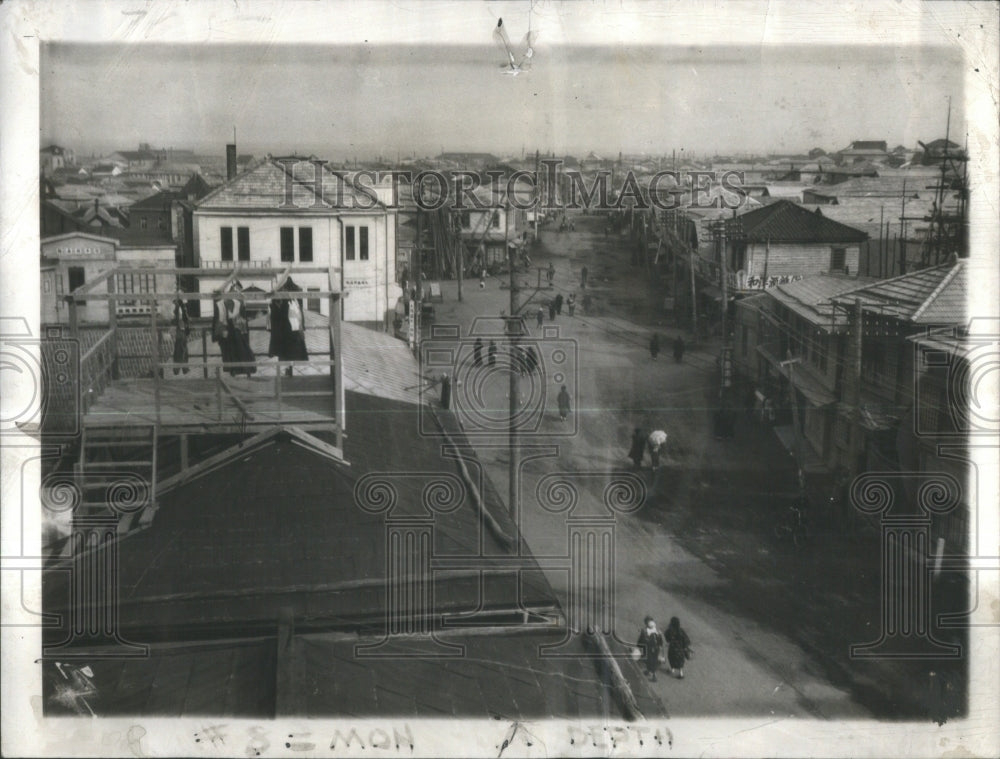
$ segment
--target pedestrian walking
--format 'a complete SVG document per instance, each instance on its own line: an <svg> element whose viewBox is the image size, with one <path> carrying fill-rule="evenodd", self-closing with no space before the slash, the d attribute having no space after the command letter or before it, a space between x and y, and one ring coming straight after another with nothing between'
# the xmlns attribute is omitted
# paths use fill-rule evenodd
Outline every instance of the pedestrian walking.
<svg viewBox="0 0 1000 759"><path fill-rule="evenodd" d="M652 617L648 616L644 620L644 626L637 641L637 649L642 659L647 677L652 681L656 682L656 673L661 663L664 640L663 635L657 630L655 622Z"/></svg>
<svg viewBox="0 0 1000 759"><path fill-rule="evenodd" d="M635 428L632 438L631 446L628 456L633 462L635 471L640 470L646 447L646 438L644 432L639 428Z"/></svg>
<svg viewBox="0 0 1000 759"><path fill-rule="evenodd" d="M492 366L496 364L496 360L497 346L495 340L490 340L488 351L488 365Z"/></svg>
<svg viewBox="0 0 1000 759"><path fill-rule="evenodd" d="M561 311L563 302L563 297L561 293L556 295L555 302L555 309L557 315L561 315Z"/></svg>
<svg viewBox="0 0 1000 759"><path fill-rule="evenodd" d="M549 315L550 321L554 321L556 314L555 300L554 299L549 302L548 308L549 310Z"/></svg>
<svg viewBox="0 0 1000 759"><path fill-rule="evenodd" d="M660 456L661 448L667 439L666 433L661 430L654 430L650 435L647 441L653 471L656 471L660 465Z"/></svg>
<svg viewBox="0 0 1000 759"><path fill-rule="evenodd" d="M649 348L650 353L652 360L656 361L660 348L660 342L658 334L654 333L650 339Z"/></svg>
<svg viewBox="0 0 1000 759"><path fill-rule="evenodd" d="M540 329L542 327L544 318L544 312L543 308L539 307L536 313L536 317L537 325Z"/></svg>
<svg viewBox="0 0 1000 759"><path fill-rule="evenodd" d="M571 411L570 404L570 398L566 386L562 385L557 399L560 417L562 421L566 420Z"/></svg>
<svg viewBox="0 0 1000 759"><path fill-rule="evenodd" d="M451 385L451 381L448 374L446 373L441 376L441 405L443 409L448 410L450 407Z"/></svg>
<svg viewBox="0 0 1000 759"><path fill-rule="evenodd" d="M685 349L685 344L681 335L677 335L673 342L673 355L677 363L681 363Z"/></svg>
<svg viewBox="0 0 1000 759"><path fill-rule="evenodd" d="M475 367L481 366L482 362L482 356L483 342L481 337L477 337L473 349L473 362Z"/></svg>
<svg viewBox="0 0 1000 759"><path fill-rule="evenodd" d="M585 265L581 271L581 288L585 289L587 285L587 281L589 272L587 267Z"/></svg>
<svg viewBox="0 0 1000 759"><path fill-rule="evenodd" d="M575 222L572 220L570 220L569 225L569 229L571 232L575 231Z"/></svg>
<svg viewBox="0 0 1000 759"><path fill-rule="evenodd" d="M576 303L576 297L575 293L571 293L567 300L567 304L569 316L574 316Z"/></svg>
<svg viewBox="0 0 1000 759"><path fill-rule="evenodd" d="M684 665L686 660L690 659L693 653L688 635L680 625L679 618L675 616L671 618L669 625L664 635L668 647L667 658L671 674L680 679L684 679Z"/></svg>
<svg viewBox="0 0 1000 759"><path fill-rule="evenodd" d="M554 264L550 262L549 266L547 270L547 278L550 288L553 284L554 277L555 271Z"/></svg>

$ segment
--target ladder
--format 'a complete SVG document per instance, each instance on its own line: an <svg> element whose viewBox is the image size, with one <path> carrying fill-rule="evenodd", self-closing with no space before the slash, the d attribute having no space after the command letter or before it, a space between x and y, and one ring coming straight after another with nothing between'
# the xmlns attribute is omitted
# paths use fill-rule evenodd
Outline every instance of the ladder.
<svg viewBox="0 0 1000 759"><path fill-rule="evenodd" d="M82 434L78 460L74 466L74 474L80 499L74 514L82 517L115 515L119 517L118 533L123 534L149 522L156 507L157 452L159 433L156 423L137 426L85 427Z"/></svg>

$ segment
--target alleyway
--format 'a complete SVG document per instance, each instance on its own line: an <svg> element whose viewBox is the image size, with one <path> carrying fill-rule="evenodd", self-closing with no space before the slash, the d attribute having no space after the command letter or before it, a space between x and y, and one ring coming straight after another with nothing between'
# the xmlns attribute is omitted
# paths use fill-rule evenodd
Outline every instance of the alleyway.
<svg viewBox="0 0 1000 759"><path fill-rule="evenodd" d="M641 474L648 489L646 503L635 513L617 515L613 598L616 634L623 647L634 643L645 614L654 615L661 630L677 615L692 638L695 653L683 682L662 671L654 687L673 716L754 715L842 718L866 716L878 703L851 690L839 670L824 665L830 638L852 633L861 614L847 614L843 606L823 611L800 601L814 596L807 585L822 576L820 551L799 552L778 542L773 533L774 520L793 492L795 477L791 460L773 437L741 420L735 440L714 440L709 422L717 347L708 345L690 347L679 365L670 354L670 342L678 332L664 315L643 271L630 266L627 240L604 236L602 218L577 216L575 233L543 230L532 265L555 267L554 288L536 291L537 272L518 274L520 302L534 298L524 310L533 336L539 335L533 313L545 307L544 325L551 326L546 303L557 292L583 299L579 276L584 265L589 271L590 309L555 317L560 339L574 340L578 355L578 379L547 376L545 415L537 435L522 436L522 444L558 446L558 455L523 463L521 489L521 527L536 557L566 555L566 515L541 508L536 488L544 476L561 471L581 490L580 497L600 501L611 472L627 472L632 464L626 457L633 427L668 432L667 452L655 479L646 458ZM459 304L454 281L443 283L444 302L437 305L437 325L458 324L466 337L475 317L499 315L510 303L504 279L488 278L485 290L469 279ZM476 447L497 489L506 496L508 458L502 434ZM507 407L506 380L485 388L486 402L498 419ZM560 384L570 384L573 410L569 421L560 422L555 401ZM549 579L563 599L567 599L568 571L550 568ZM877 581L860 567L857 595L873 592L877 603ZM647 342L655 329L664 347L656 361L651 360ZM521 380L521 399L538 397L529 377ZM835 618L851 616L852 631ZM464 418L467 430L477 422ZM463 390L455 389L460 407Z"/></svg>

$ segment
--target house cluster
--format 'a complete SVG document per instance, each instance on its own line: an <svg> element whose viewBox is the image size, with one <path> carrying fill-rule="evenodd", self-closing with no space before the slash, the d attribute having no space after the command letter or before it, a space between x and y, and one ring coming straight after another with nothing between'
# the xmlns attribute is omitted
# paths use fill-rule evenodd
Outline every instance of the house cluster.
<svg viewBox="0 0 1000 759"><path fill-rule="evenodd" d="M824 482L822 492L833 492L864 471L946 471L964 483L969 464L959 454L939 456L938 443L964 434L970 424L956 398L970 396L963 368L977 337L970 329L965 297L976 278L964 246L964 151L944 139L924 145L922 153L896 162L884 142L856 142L833 157L812 154L806 158L832 168L814 172L815 166L784 161L789 171L753 174L738 193L718 181L702 190L702 203L696 203L691 185L669 186L676 210L624 209L623 222L637 245L637 259L665 284L668 305L680 321L693 320L698 332L712 331L725 338L723 402L755 409L758 420L771 426L807 477ZM935 532L953 547L964 541L968 506L936 518ZM865 172L843 180L837 171L860 168ZM735 164L716 164L716 177ZM839 491L833 501L844 503L846 494Z"/></svg>

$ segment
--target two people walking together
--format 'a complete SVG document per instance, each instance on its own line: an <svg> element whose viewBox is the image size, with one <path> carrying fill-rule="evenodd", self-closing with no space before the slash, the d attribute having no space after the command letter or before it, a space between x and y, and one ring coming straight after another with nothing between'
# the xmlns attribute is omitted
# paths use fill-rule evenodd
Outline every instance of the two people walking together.
<svg viewBox="0 0 1000 759"><path fill-rule="evenodd" d="M684 680L684 663L694 655L689 637L680 624L678 616L672 617L665 633L660 633L653 618L648 615L644 621L644 626L641 631L633 655L643 661L646 676L652 681L656 681L656 674L661 664L665 661L669 666L671 675ZM666 651L664 656L664 646Z"/></svg>

